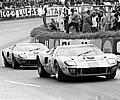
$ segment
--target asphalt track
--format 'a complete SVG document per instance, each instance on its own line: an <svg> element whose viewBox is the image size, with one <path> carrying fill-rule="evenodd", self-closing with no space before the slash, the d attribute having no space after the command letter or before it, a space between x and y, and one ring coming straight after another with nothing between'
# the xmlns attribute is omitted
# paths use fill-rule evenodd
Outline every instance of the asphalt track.
<svg viewBox="0 0 120 100"><path fill-rule="evenodd" d="M16 70L11 68L5 68L2 62L2 60L0 57L0 100L120 100L120 72L118 69L115 79L107 81L104 77L89 77L77 80L72 80L64 82L58 82L54 77L48 78L39 78L38 73L37 75L37 70L32 68L25 68ZM10 21L0 22L0 50L2 50L18 42L28 42L29 40L29 34L32 29L41 25L42 23L41 17L36 19L31 19L14 21Z"/></svg>

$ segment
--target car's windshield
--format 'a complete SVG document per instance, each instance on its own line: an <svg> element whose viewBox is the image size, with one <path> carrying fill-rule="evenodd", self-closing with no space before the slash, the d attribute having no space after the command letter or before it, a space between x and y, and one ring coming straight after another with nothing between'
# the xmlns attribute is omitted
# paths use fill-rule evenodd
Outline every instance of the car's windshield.
<svg viewBox="0 0 120 100"><path fill-rule="evenodd" d="M45 51L49 49L45 46L43 45L37 46L39 45L19 45L14 47L14 51L32 51L36 50Z"/></svg>
<svg viewBox="0 0 120 100"><path fill-rule="evenodd" d="M103 54L103 52L101 50L94 46L79 46L75 47L74 48L72 47L60 48L57 53L56 55L59 56L89 56L96 55Z"/></svg>

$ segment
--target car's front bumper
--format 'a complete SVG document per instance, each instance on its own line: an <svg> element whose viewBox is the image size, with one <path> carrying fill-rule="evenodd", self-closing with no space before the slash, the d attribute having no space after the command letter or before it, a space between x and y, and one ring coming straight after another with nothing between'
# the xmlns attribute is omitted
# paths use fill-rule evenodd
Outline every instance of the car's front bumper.
<svg viewBox="0 0 120 100"><path fill-rule="evenodd" d="M26 59L16 58L17 61L20 65L25 66L36 66L37 64L37 60L35 59Z"/></svg>
<svg viewBox="0 0 120 100"><path fill-rule="evenodd" d="M71 76L103 76L108 75L112 73L117 69L117 65L110 67L100 67L86 68L68 68L68 72L64 71L63 70L64 74Z"/></svg>

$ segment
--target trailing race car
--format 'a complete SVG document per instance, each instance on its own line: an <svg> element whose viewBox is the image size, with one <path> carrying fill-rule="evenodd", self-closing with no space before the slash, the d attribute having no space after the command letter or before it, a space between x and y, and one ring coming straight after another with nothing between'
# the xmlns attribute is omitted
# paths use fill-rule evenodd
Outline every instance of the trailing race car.
<svg viewBox="0 0 120 100"><path fill-rule="evenodd" d="M67 76L72 77L89 76L104 76L108 79L112 79L116 76L117 64L117 59L116 55L107 53L108 54L103 53L100 49L95 46L91 44L87 44L83 45L76 45L60 46L52 48L51 51L50 51L46 53L40 53L37 57L37 59L38 73L40 77L48 77L51 75L56 75L58 81L64 81L64 80L69 77Z"/></svg>
<svg viewBox="0 0 120 100"><path fill-rule="evenodd" d="M44 45L40 43L19 43L17 44L16 44L8 48L3 50L2 53L3 58L5 67L9 67L18 68L22 65L23 66L36 66L37 62L36 61L36 55L40 52L45 52L50 50Z"/></svg>

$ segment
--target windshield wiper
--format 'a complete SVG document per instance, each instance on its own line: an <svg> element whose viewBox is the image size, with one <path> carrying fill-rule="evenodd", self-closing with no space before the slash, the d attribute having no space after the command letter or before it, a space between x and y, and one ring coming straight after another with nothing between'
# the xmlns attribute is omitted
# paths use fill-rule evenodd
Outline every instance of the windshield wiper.
<svg viewBox="0 0 120 100"><path fill-rule="evenodd" d="M91 51L92 50L88 51L87 51L83 53L77 55L79 56L90 53Z"/></svg>

